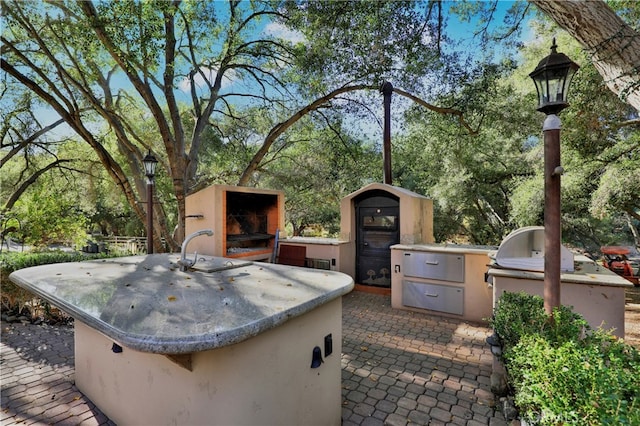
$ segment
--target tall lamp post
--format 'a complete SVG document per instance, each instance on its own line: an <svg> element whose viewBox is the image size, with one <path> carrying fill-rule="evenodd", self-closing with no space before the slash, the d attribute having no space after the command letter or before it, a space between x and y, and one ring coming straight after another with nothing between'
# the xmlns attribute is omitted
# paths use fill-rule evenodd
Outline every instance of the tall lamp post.
<svg viewBox="0 0 640 426"><path fill-rule="evenodd" d="M152 155L150 149L147 154L143 159L143 163L147 180L147 254L153 254L153 189L155 170L158 162L156 158Z"/></svg>
<svg viewBox="0 0 640 426"><path fill-rule="evenodd" d="M535 70L529 74L535 84L538 97L538 110L546 114L546 118L543 125L544 141L544 183L545 189L544 212L544 305L546 313L551 314L554 308L560 306L561 231L560 187L563 170L560 164L560 136L561 122L557 115L560 111L569 106L567 102L567 94L571 81L579 66L568 58L565 54L556 52L557 46L554 37L550 55L541 60Z"/></svg>

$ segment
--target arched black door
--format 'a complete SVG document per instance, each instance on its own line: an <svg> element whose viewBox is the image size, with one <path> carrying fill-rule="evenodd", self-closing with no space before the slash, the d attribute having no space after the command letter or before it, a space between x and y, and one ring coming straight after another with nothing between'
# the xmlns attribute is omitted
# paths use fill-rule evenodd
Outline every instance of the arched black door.
<svg viewBox="0 0 640 426"><path fill-rule="evenodd" d="M391 257L390 246L399 243L399 199L384 191L371 191L360 195L355 201L357 224L356 259L356 283L384 287L391 287Z"/></svg>

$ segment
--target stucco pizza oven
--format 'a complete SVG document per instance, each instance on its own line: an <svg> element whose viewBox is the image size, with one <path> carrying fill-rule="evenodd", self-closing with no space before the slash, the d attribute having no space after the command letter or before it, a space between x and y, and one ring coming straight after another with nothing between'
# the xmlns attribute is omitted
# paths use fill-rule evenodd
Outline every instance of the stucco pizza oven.
<svg viewBox="0 0 640 426"><path fill-rule="evenodd" d="M391 288L391 246L398 244L410 244L433 243L433 204L431 199L406 189L382 183L372 183L348 195L341 200L341 239L348 242L347 246L351 253L350 258L354 260L343 271L352 276L358 284Z"/></svg>

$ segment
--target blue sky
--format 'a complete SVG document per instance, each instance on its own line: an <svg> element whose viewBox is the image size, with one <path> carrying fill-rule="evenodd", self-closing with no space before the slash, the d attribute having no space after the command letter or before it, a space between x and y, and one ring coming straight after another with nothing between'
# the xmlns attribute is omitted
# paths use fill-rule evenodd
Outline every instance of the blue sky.
<svg viewBox="0 0 640 426"><path fill-rule="evenodd" d="M494 60L500 59L498 57L506 52L500 50L493 52L485 52L478 50L478 41L473 39L473 34L477 29L479 23L477 19L467 22L463 22L457 14L448 13L448 23L447 32L453 37L467 46L467 49L480 55L485 55L491 53ZM495 30L503 25L509 9L513 7L516 2L508 0L498 0L497 7L493 19L488 28L491 31ZM521 28L521 34L518 41L526 43L535 39L529 20L525 20ZM458 2L453 1L447 1L444 5L452 6ZM529 8L533 10L533 4Z"/></svg>

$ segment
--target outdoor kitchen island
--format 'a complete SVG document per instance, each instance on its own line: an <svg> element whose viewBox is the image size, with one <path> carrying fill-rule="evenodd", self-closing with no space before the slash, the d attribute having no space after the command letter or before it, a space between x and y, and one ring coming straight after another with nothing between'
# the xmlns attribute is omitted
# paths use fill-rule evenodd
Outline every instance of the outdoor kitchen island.
<svg viewBox="0 0 640 426"><path fill-rule="evenodd" d="M353 279L341 273L199 255L195 267L182 273L177 264L178 254L158 254L73 263L47 265L19 270L10 275L11 280L62 309L75 318L75 378L77 387L117 424L297 424L339 425L341 421L341 386L342 296L353 289Z"/></svg>

